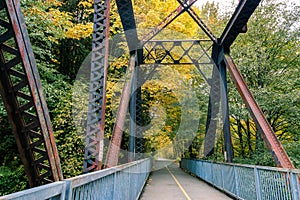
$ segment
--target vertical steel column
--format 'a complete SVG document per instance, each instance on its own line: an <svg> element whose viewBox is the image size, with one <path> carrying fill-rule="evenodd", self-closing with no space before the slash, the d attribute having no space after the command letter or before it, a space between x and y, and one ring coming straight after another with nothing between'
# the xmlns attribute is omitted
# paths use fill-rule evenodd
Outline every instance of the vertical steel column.
<svg viewBox="0 0 300 200"><path fill-rule="evenodd" d="M136 125L137 123L136 129L136 133L135 140L136 138L135 145L135 159L138 160L143 158L144 148L143 129L143 113L142 102L143 104L142 95L142 91L141 87L143 83L142 84L142 79L139 65L137 65L136 68L137 78L137 82L138 86L136 89Z"/></svg>
<svg viewBox="0 0 300 200"><path fill-rule="evenodd" d="M220 106L220 94L221 92L220 87L221 85L220 80L221 82L220 72L218 68L217 62L218 58L218 51L214 44L214 47L212 53L212 59L215 64L213 65L213 69L211 82L210 87L211 85L209 100L208 111L206 125L206 130L204 144L204 156L209 156L213 154L214 152L214 148L216 136L217 125L218 121L218 117Z"/></svg>
<svg viewBox="0 0 300 200"><path fill-rule="evenodd" d="M129 146L129 162L131 162L135 160L135 156L136 138L135 140L136 134L136 126L137 128L136 119L136 100L137 94L136 96L137 82L137 68L135 68L133 74L134 72L133 76L131 92L130 107L130 127Z"/></svg>
<svg viewBox="0 0 300 200"><path fill-rule="evenodd" d="M48 110L42 89L39 75L23 17L21 10L19 0L2 0L0 3L0 14L1 12L0 25L2 30L0 36L0 90L16 140L17 145L19 150L30 185L32 187L52 182L62 180L63 178L60 166L60 163Z"/></svg>
<svg viewBox="0 0 300 200"><path fill-rule="evenodd" d="M212 51L212 59L215 64L214 65L212 80L208 111L206 129L206 134L204 146L204 155L207 156L212 155L214 151L214 147L218 118L220 104L221 102L221 107L223 111L222 114L223 122L224 120L223 128L225 152L225 160L232 163L233 155L231 137L230 130L229 117L228 96L227 85L226 66L223 60L224 55L223 48L214 43Z"/></svg>
<svg viewBox="0 0 300 200"><path fill-rule="evenodd" d="M141 89L142 81L140 75L140 66L137 64L135 67L133 80L132 85L130 108L131 123L130 124L130 133L129 150L130 154L129 159L129 161L139 160L143 157L144 147L143 135L142 112L142 94Z"/></svg>
<svg viewBox="0 0 300 200"><path fill-rule="evenodd" d="M88 111L87 121L86 140L85 149L84 172L87 172L101 169L103 157L104 143L104 124L106 101L106 85L108 65L108 50L109 30L110 0L95 0L94 5L94 30L93 34L92 55L91 67L90 82L90 91Z"/></svg>
<svg viewBox="0 0 300 200"><path fill-rule="evenodd" d="M218 46L214 48L218 48L218 58L217 63L221 76L221 84L222 82L221 89L221 104L223 112L222 119L223 117L223 122L224 146L224 153L225 161L228 162L232 162L233 160L233 150L231 136L230 129L229 112L228 99L227 78L226 64L224 62L224 53L223 48Z"/></svg>

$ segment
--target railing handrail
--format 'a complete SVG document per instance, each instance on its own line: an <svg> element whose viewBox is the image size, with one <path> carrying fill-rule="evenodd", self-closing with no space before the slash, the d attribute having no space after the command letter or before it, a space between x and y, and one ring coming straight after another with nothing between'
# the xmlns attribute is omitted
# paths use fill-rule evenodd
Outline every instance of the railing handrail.
<svg viewBox="0 0 300 200"><path fill-rule="evenodd" d="M19 200L28 199L33 200L48 199L55 196L60 195L61 195L62 198L60 199L64 199L65 195L64 197L66 186L66 185L65 181L60 181L56 182L41 186L14 193L10 194L0 197L0 200L7 200L12 199L16 200L21 199Z"/></svg>
<svg viewBox="0 0 300 200"><path fill-rule="evenodd" d="M90 182L104 177L126 169L132 166L137 165L149 159L150 158L145 158L147 159L142 159L137 161L124 164L115 166L110 168L108 168L98 171L92 172L67 179L64 181L68 181L71 182L73 187L77 187L81 185L83 185Z"/></svg>
<svg viewBox="0 0 300 200"><path fill-rule="evenodd" d="M231 163L226 163L215 161L207 160L191 159L184 158L182 159L191 160L197 160L210 163L220 164L224 165L237 166L249 168L255 168L259 169L275 171L286 172L292 172L298 174L300 174L300 169L293 169L285 168L275 167L267 166L255 165L247 164Z"/></svg>
<svg viewBox="0 0 300 200"><path fill-rule="evenodd" d="M62 181L56 182L41 186L10 194L0 197L0 200L21 200L28 199L32 200L53 199L57 199L64 200L71 199L73 192L76 192L76 188L87 185L91 183L102 179L110 176L114 176L114 181L116 181L111 184L115 184L122 181L118 181L118 177L114 175L120 172L125 172L128 179L128 174L132 175L135 174L139 176L137 186L140 188L135 188L136 191L129 196L131 197L138 198L151 170L152 163L151 158L146 158L144 159L120 165L110 168L77 176L72 178L66 179ZM128 187L128 192L133 189ZM141 168L146 166L146 168ZM130 187L130 185L125 186ZM132 178L132 176L129 177Z"/></svg>
<svg viewBox="0 0 300 200"><path fill-rule="evenodd" d="M250 200L255 199L260 200L264 199L293 200L300 200L300 183L299 179L300 175L300 170L296 169L286 169L274 167L261 166L227 163L223 163L203 160L189 159L181 159L181 167L217 188L238 199Z"/></svg>

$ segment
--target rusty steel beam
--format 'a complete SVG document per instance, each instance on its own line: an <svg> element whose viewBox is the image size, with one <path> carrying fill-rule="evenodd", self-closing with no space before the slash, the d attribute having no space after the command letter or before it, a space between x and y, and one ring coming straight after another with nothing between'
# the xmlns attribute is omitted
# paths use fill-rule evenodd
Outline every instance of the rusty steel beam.
<svg viewBox="0 0 300 200"><path fill-rule="evenodd" d="M256 124L259 129L261 130L263 139L273 158L277 166L285 168L294 169L294 167L286 152L278 139L275 134L266 118L256 102L247 85L230 55L225 54L224 60L236 86L244 102L247 106L250 111L250 113Z"/></svg>
<svg viewBox="0 0 300 200"><path fill-rule="evenodd" d="M261 0L240 0L240 1L236 9L228 23L223 32L219 40L219 44L220 46L224 46L225 50L228 52L230 47L239 34L245 32L247 22L259 4Z"/></svg>
<svg viewBox="0 0 300 200"><path fill-rule="evenodd" d="M127 81L126 79L123 87L122 94L118 110L116 118L116 121L113 130L112 136L106 157L105 168L109 168L117 165L119 156L120 149L122 138L124 125L126 117L127 110L129 105L131 94L132 85L134 77L134 71L136 63L136 55L132 55L130 58L129 65L126 73L127 75Z"/></svg>
<svg viewBox="0 0 300 200"><path fill-rule="evenodd" d="M178 17L182 14L194 4L197 0L189 0L183 3L180 2L180 5L174 10L165 18L154 28L148 33L143 37L141 44L142 46L154 37L159 33L172 22Z"/></svg>
<svg viewBox="0 0 300 200"><path fill-rule="evenodd" d="M2 31L0 35L0 90L5 107L7 111L9 120L12 126L16 141L24 166L25 171L28 177L29 185L32 187L56 181L62 180L63 176L61 170L59 157L54 138L54 136L48 110L43 93L39 75L23 17L19 1L17 0L6 0L0 2L0 24Z"/></svg>
<svg viewBox="0 0 300 200"><path fill-rule="evenodd" d="M85 146L84 172L88 172L98 170L100 170L102 166L104 152L104 123L105 119L106 97L106 84L108 67L109 27L110 19L109 21L110 13L110 0L95 0L94 5L94 26L92 46L92 58L91 62L90 85L90 92L87 119L86 141Z"/></svg>

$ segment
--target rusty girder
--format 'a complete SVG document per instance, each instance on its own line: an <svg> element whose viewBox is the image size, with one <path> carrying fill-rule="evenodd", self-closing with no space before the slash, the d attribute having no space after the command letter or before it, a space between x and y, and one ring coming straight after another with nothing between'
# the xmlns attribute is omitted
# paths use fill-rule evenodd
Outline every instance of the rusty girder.
<svg viewBox="0 0 300 200"><path fill-rule="evenodd" d="M127 75L123 88L120 102L113 131L111 140L109 146L106 158L105 167L107 168L115 166L118 164L118 161L120 149L122 138L124 125L126 117L127 110L129 106L129 103L131 95L132 84L134 79L134 72L136 64L136 56L134 53L130 58L129 65L127 69Z"/></svg>
<svg viewBox="0 0 300 200"><path fill-rule="evenodd" d="M106 96L106 85L108 65L108 50L109 30L110 0L95 0L94 5L94 28L93 32L92 55L91 65L90 82L90 92L87 119L86 141L85 146L84 172L87 172L101 169L103 159L104 143L104 122L105 118Z"/></svg>
<svg viewBox="0 0 300 200"><path fill-rule="evenodd" d="M270 152L275 162L278 167L288 168L292 169L294 167L292 163L280 142L272 129L272 128L255 100L248 87L237 67L232 59L230 55L225 55L224 59L226 63L227 67L236 86L238 91L240 94L244 102L247 106L249 110L252 117L261 133L262 133L262 137Z"/></svg>
<svg viewBox="0 0 300 200"><path fill-rule="evenodd" d="M16 140L17 145L19 150L30 185L32 187L56 181L62 180L63 176L61 170L59 157L56 146L53 132L48 110L42 89L39 75L23 17L19 1L17 0L6 0L0 2L0 9L1 15L0 24L2 31L0 37L0 90Z"/></svg>

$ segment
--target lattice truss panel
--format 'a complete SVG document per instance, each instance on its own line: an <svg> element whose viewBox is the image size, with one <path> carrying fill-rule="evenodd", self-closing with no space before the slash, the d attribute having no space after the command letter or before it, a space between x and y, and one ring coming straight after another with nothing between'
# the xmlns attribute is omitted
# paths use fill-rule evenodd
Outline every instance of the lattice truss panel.
<svg viewBox="0 0 300 200"><path fill-rule="evenodd" d="M41 87L40 81L32 51L20 7L17 1L7 0L0 3L0 67L1 71L0 76L1 80L0 89L1 93L15 136L18 147L29 181L30 186L35 186L48 183L62 179L62 175L60 169L59 159L54 140L52 128L46 104Z"/></svg>
<svg viewBox="0 0 300 200"><path fill-rule="evenodd" d="M159 40L153 40L145 43L143 48L144 50L143 64L190 64L199 65L199 64L203 65L207 64L211 65L213 63L210 56L212 47L212 42L209 40L183 40L179 41L165 40L157 41Z"/></svg>
<svg viewBox="0 0 300 200"><path fill-rule="evenodd" d="M90 80L90 91L87 121L86 139L85 150L84 171L86 172L91 171L97 168L101 169L102 162L103 158L104 138L104 128L105 106L105 94L107 74L108 58L108 42L109 20L109 8L110 10L109 0L102 1L100 0L95 0L94 7L95 11L94 18L94 30L93 34L92 55L91 71Z"/></svg>

